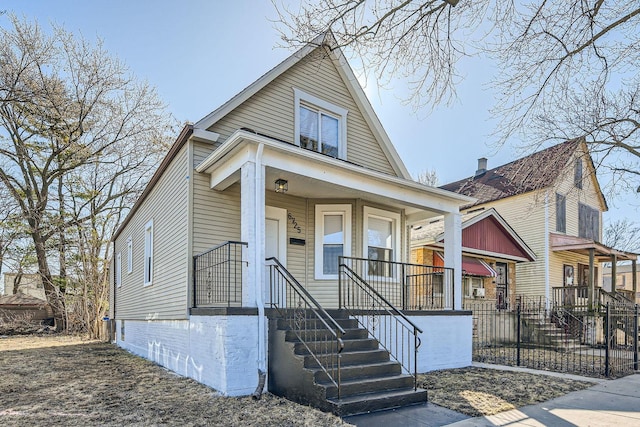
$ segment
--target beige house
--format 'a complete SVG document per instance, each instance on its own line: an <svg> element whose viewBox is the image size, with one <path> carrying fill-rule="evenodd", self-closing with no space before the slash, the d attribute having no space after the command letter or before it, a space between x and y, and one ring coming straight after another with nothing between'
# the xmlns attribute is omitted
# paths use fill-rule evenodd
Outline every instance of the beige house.
<svg viewBox="0 0 640 427"><path fill-rule="evenodd" d="M20 273L4 273L4 295L8 295L19 294L39 299L39 300L46 301L46 297L41 275L40 274Z"/></svg>
<svg viewBox="0 0 640 427"><path fill-rule="evenodd" d="M147 187L114 237L113 290L110 317L116 320L116 344L232 396L262 392L265 383L270 391L341 414L375 409L424 400L425 395L415 389L415 372L471 364L471 313L461 311L461 249L460 206L473 202L472 198L413 182L340 50L333 46L330 33L299 50L200 121L184 128ZM409 264L409 226L432 217L443 217L445 241L444 266L434 270ZM407 280L429 276L441 281L444 295L437 313L405 309ZM368 368L366 390L357 385L363 362ZM381 328L383 324L394 324L394 329Z"/></svg>
<svg viewBox="0 0 640 427"><path fill-rule="evenodd" d="M445 185L441 188L476 198L477 201L464 207L462 213L494 208L499 213L535 253L535 261L516 265L517 293L527 296L544 296L547 300L559 303L596 301L602 286L602 263L636 259L636 255L619 251L601 244L602 236L602 215L608 208L597 179L594 166L585 143L581 140L571 140L492 169L487 169L487 159L480 159L476 173L471 177Z"/></svg>
<svg viewBox="0 0 640 427"><path fill-rule="evenodd" d="M611 292L612 289L624 295L628 299L636 303L640 303L640 293L638 287L638 283L640 280L640 272L635 268L633 264L627 264L623 265L617 265L614 273L611 266L603 267L603 288L607 291ZM615 273L615 281L614 283L613 276Z"/></svg>

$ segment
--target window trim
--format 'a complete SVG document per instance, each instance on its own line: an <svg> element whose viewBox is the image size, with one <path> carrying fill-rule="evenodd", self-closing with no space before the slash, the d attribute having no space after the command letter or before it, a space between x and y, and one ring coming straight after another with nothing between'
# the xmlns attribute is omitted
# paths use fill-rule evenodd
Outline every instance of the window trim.
<svg viewBox="0 0 640 427"><path fill-rule="evenodd" d="M321 99L294 87L294 144L300 147L300 106L311 109L315 109L319 112L324 113L337 119L338 121L338 158L346 160L347 146L347 118L348 110ZM315 153L322 154L320 152Z"/></svg>
<svg viewBox="0 0 640 427"><path fill-rule="evenodd" d="M133 242L132 236L129 236L127 240L127 274L131 274L133 270L133 253L132 240Z"/></svg>
<svg viewBox="0 0 640 427"><path fill-rule="evenodd" d="M367 206L363 206L363 239L362 237L363 258L368 258L368 227L369 217L386 220L390 220L392 224L393 237L392 235L393 246L392 248L393 254L392 262L401 262L401 215L398 213L384 210Z"/></svg>
<svg viewBox="0 0 640 427"><path fill-rule="evenodd" d="M343 256L351 256L351 246L352 236L351 232L352 214L352 204L317 204L315 207L315 214L314 271L315 280L337 280L340 274L324 274L323 269L323 260L324 216L340 214L343 218Z"/></svg>
<svg viewBox="0 0 640 427"><path fill-rule="evenodd" d="M144 260L143 265L144 269L143 276L143 286L149 286L153 284L154 268L154 237L153 220L149 220L145 225L144 230ZM149 235L149 239L147 239L147 235Z"/></svg>
<svg viewBox="0 0 640 427"><path fill-rule="evenodd" d="M114 280L118 288L121 287L122 283L121 262L121 252L117 252L115 259L114 264L115 275Z"/></svg>

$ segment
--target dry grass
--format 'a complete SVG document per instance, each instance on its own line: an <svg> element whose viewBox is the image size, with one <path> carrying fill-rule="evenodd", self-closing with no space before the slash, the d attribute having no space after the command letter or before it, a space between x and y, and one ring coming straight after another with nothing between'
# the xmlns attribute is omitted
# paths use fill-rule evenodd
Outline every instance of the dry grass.
<svg viewBox="0 0 640 427"><path fill-rule="evenodd" d="M429 391L429 402L472 416L493 415L504 411L546 401L566 394L570 392L587 388L593 385L592 383L523 372L514 372L471 367L458 369L435 371L420 375L419 380L420 385Z"/></svg>
<svg viewBox="0 0 640 427"><path fill-rule="evenodd" d="M248 397L238 398L222 397L211 389L186 378L180 377L148 361L109 344L87 341L66 335L0 337L0 364L3 368L3 377L0 383L0 426L78 426L82 425L121 426L171 425L192 426L216 425L231 426L327 426L346 425L338 418L266 393L259 402ZM490 414L546 400L591 385L585 383L530 374L498 371L488 369L466 368L433 372L421 376L421 383L428 389L430 402L473 416Z"/></svg>

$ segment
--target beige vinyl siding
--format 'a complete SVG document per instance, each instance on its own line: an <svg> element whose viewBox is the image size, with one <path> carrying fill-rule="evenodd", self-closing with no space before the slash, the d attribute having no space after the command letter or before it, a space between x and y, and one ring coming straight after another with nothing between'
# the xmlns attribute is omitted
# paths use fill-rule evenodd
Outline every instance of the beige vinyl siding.
<svg viewBox="0 0 640 427"><path fill-rule="evenodd" d="M192 229L193 255L198 254L226 241L239 241L241 236L240 229L241 204L240 199L240 183L234 184L221 193L210 188L210 175L193 171L193 200ZM198 164L213 151L213 145L193 141L193 166Z"/></svg>
<svg viewBox="0 0 640 427"><path fill-rule="evenodd" d="M294 87L309 94L348 110L347 123L347 160L365 167L385 173L395 175L390 163L370 129L361 112L341 78L333 62L328 58L312 53L308 58L317 58L302 60L278 77L255 95L214 124L209 130L219 133L222 141L229 137L233 132L241 128L248 128L260 133L291 143L297 143L294 133Z"/></svg>
<svg viewBox="0 0 640 427"><path fill-rule="evenodd" d="M115 243L115 253L122 252L122 286L115 289L116 307L116 319L179 319L186 318L187 312L188 271L189 265L187 258L188 202L188 178L190 174L187 159L187 149L186 145L177 154L126 227L120 234ZM144 286L144 242L145 226L151 219L153 223L153 280L151 286ZM127 273L127 240L131 235L133 246L133 273Z"/></svg>
<svg viewBox="0 0 640 427"><path fill-rule="evenodd" d="M537 261L532 262L518 263L516 267L517 285L516 293L530 295L544 295L545 291L545 192L532 192L525 194L511 197L483 205L487 208L494 207L498 212L525 242L534 253ZM555 229L555 217L549 208L550 221L549 228L551 232ZM551 193L548 198L549 206L555 206L555 194Z"/></svg>

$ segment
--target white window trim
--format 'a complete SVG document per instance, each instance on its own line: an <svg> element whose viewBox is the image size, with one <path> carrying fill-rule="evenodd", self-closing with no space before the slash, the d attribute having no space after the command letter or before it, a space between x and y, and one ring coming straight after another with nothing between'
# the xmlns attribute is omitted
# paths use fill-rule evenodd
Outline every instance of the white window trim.
<svg viewBox="0 0 640 427"><path fill-rule="evenodd" d="M133 259L132 236L129 236L127 242L127 274L131 274L133 270Z"/></svg>
<svg viewBox="0 0 640 427"><path fill-rule="evenodd" d="M400 230L401 222L401 214L371 207L364 206L363 211L363 243L363 258L367 258L368 254L368 223L369 217L379 218L385 220L391 220L393 229L393 262L401 262L401 234Z"/></svg>
<svg viewBox="0 0 640 427"><path fill-rule="evenodd" d="M348 110L309 94L297 88L293 88L294 92L294 144L300 146L299 138L300 132L300 104L314 107L338 119L339 134L338 149L338 158L346 160L347 146L347 118Z"/></svg>
<svg viewBox="0 0 640 427"><path fill-rule="evenodd" d="M151 220L145 224L144 231L144 260L143 265L144 269L143 274L144 282L143 286L149 286L153 284L154 272L154 252L153 248L154 244L154 239L153 220ZM150 261L151 267L149 274L150 277L147 277L148 266L147 265L147 261L150 257ZM147 235L148 231L150 235L149 244L147 244Z"/></svg>
<svg viewBox="0 0 640 427"><path fill-rule="evenodd" d="M118 288L121 287L122 283L121 264L121 252L118 252L116 255L114 268L115 270L115 281Z"/></svg>
<svg viewBox="0 0 640 427"><path fill-rule="evenodd" d="M343 256L351 256L351 244L352 236L351 232L352 212L352 206L349 204L320 204L315 206L315 242L314 246L315 258L315 280L338 280L338 274L333 275L329 274L324 274L323 269L323 249L324 227L324 215L331 214L338 214L343 215L343 233L344 237L343 246Z"/></svg>

